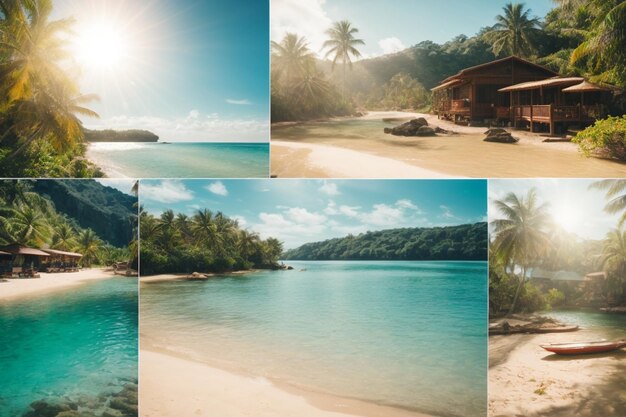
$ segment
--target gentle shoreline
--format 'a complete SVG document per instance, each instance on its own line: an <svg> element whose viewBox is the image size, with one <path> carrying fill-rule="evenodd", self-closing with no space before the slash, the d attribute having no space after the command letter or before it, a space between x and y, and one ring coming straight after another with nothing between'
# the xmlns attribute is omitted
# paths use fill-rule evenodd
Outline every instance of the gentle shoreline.
<svg viewBox="0 0 626 417"><path fill-rule="evenodd" d="M264 417L287 416L310 417L434 417L425 414L322 394L308 393L295 389L277 386L268 379L237 374L160 351L150 350L142 347L140 351L140 416L145 417L168 417L175 415L213 416L228 417L259 416Z"/></svg>
<svg viewBox="0 0 626 417"><path fill-rule="evenodd" d="M615 161L583 157L575 143L561 142L543 143L545 137L522 130L507 128L520 141L516 144L507 144L483 142L485 127L460 126L448 121L438 120L436 115L406 112L371 112L362 117L302 123L295 125L273 125L271 146L272 174L278 177L385 177L389 178L418 177L436 178L443 177L473 177L477 178L498 177L617 177L626 176L626 165ZM382 129L371 132L362 126L356 130L343 126L335 131L332 123L343 120L357 121L379 120L383 118L409 119L423 116L429 123L457 133L453 135L441 135L434 137L399 137L383 133ZM400 124L400 120L388 126Z"/></svg>
<svg viewBox="0 0 626 417"><path fill-rule="evenodd" d="M489 337L489 416L494 417L511 417L523 415L529 417L547 416L562 417L570 416L593 417L600 415L610 417L623 416L626 411L626 400L623 387L626 382L625 369L626 351L622 350L606 354L567 356L554 355L542 349L541 344L568 341L580 341L597 339L602 337L589 330L566 335L556 333L532 335L523 334Z"/></svg>
<svg viewBox="0 0 626 417"><path fill-rule="evenodd" d="M43 293L50 291L55 291L78 285L90 281L115 277L115 273L99 268L83 269L78 272L68 273L40 273L41 278L13 278L0 281L0 300L13 299Z"/></svg>
<svg viewBox="0 0 626 417"><path fill-rule="evenodd" d="M178 273L162 274L142 276L140 278L140 282L144 283L161 282L166 281L189 280L201 280L208 279L213 277L222 276L238 276L250 274L260 271L261 270L255 269L253 270L238 271L219 273L201 273L201 277L190 277L191 274L187 273Z"/></svg>

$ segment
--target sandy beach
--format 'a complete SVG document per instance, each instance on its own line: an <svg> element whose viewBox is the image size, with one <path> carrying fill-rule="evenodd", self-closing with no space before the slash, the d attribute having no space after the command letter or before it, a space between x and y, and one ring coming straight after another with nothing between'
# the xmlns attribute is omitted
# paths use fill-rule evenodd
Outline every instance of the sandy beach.
<svg viewBox="0 0 626 417"><path fill-rule="evenodd" d="M587 158L580 154L576 144L561 142L543 143L545 137L520 130L508 129L521 140L516 144L483 143L485 127L460 126L447 121L437 119L435 115L403 112L371 112L360 118L342 119L320 122L272 126L271 159L271 174L280 177L313 177L414 178L471 177L479 178L494 177L626 177L626 164L595 158ZM346 126L336 129L334 123L343 121L364 122L386 118L410 119L417 117L425 117L429 124L459 133L455 135L431 137L400 137L382 133L382 128L372 131L362 127L353 129ZM388 125L402 124L401 120Z"/></svg>
<svg viewBox="0 0 626 417"><path fill-rule="evenodd" d="M78 272L70 273L40 273L41 278L21 278L7 279L0 281L0 300L27 296L44 292L57 290L81 284L88 281L100 279L110 278L115 275L112 272L97 268L91 269L84 269Z"/></svg>
<svg viewBox="0 0 626 417"><path fill-rule="evenodd" d="M140 282L145 283L158 282L169 281L182 280L189 279L190 274L184 273L179 273L175 274L164 274L144 276L140 276ZM219 274L215 273L201 273L202 277L198 278L190 278L193 279L207 279L211 277L219 276L223 276L234 275L234 276L245 275L256 272L258 270L249 270L245 271L237 271Z"/></svg>
<svg viewBox="0 0 626 417"><path fill-rule="evenodd" d="M589 331L580 331L566 335L558 333L533 335L490 336L489 341L490 367L489 372L489 417L515 416L536 417L540 416L561 417L616 417L626 415L626 392L623 388L626 384L626 350L605 354L569 356L553 355L541 348L539 344L569 341L581 341L598 339Z"/></svg>
<svg viewBox="0 0 626 417"><path fill-rule="evenodd" d="M267 379L236 374L161 352L148 351L142 347L140 354L140 417L199 416L242 417L246 416L267 417L430 417L423 414L319 394L309 393L305 396L295 390L279 388Z"/></svg>

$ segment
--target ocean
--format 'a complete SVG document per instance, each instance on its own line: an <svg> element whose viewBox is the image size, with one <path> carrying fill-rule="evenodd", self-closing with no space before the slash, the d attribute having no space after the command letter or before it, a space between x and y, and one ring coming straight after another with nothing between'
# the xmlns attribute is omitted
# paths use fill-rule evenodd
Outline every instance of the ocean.
<svg viewBox="0 0 626 417"><path fill-rule="evenodd" d="M142 284L141 293L142 346L170 352L226 369L268 378L272 381L310 391L346 397L438 415L475 417L487 415L487 262L400 262L288 261L294 271L263 271L241 276L227 276L201 281L169 281Z"/></svg>
<svg viewBox="0 0 626 417"><path fill-rule="evenodd" d="M125 143L99 142L90 144L87 153L87 158L101 167L108 177L117 178L125 177L134 178L267 178L269 174L269 143L201 143L161 142L151 143L129 142Z"/></svg>
<svg viewBox="0 0 626 417"><path fill-rule="evenodd" d="M0 416L20 416L30 410L29 404L40 400L51 404L66 403L80 404L81 410L100 412L104 404L97 398L105 399L114 396L130 384L134 385L137 381L138 341L138 301L137 280L128 278L116 278L96 281L46 294L0 302Z"/></svg>

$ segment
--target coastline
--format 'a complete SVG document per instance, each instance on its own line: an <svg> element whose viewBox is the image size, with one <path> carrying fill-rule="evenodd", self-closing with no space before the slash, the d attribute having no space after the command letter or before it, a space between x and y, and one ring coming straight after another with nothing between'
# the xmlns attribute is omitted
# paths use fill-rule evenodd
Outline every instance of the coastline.
<svg viewBox="0 0 626 417"><path fill-rule="evenodd" d="M300 123L297 130L289 130L293 125L272 125L271 158L272 175L279 177L376 177L401 178L406 177L453 178L472 177L478 178L495 177L613 177L626 176L626 164L592 157L588 158L581 155L576 144L567 142L544 143L541 135L515 129L508 129L520 141L516 144L504 144L483 142L485 127L460 126L448 121L437 119L436 115L408 112L370 112L366 116ZM346 120L379 120L383 118L404 118L424 117L432 125L453 131L455 135L441 135L434 137L399 137L376 131L365 131L363 127L352 130L344 126L333 132L332 124L326 128L325 123ZM311 140L306 137L307 131L311 131ZM530 164L532 169L525 168Z"/></svg>
<svg viewBox="0 0 626 417"><path fill-rule="evenodd" d="M89 161L101 170L104 174L104 178L114 178L125 179L130 177L126 175L120 170L112 165L103 163L103 161L98 159L94 154L92 150L93 143L89 143L85 152L85 156L87 159Z"/></svg>
<svg viewBox="0 0 626 417"><path fill-rule="evenodd" d="M250 274L261 271L257 269L252 269L254 270L237 271L221 273L201 273L201 277L194 278L190 278L191 274L187 273L178 273L162 274L142 276L139 278L140 282L145 283L182 280L200 280L209 279L213 277L220 276L238 276Z"/></svg>
<svg viewBox="0 0 626 417"><path fill-rule="evenodd" d="M85 282L95 280L111 278L116 275L101 268L93 268L91 269L85 269L78 272L68 273L40 273L41 278L16 278L3 280L0 283L0 301L10 299L25 297L36 294L59 290L78 285Z"/></svg>
<svg viewBox="0 0 626 417"><path fill-rule="evenodd" d="M562 417L570 416L591 417L599 416L614 417L623 416L626 411L626 395L623 390L626 380L626 351L622 350L606 354L563 356L551 354L541 348L540 344L564 341L579 341L596 339L602 337L591 331L584 330L565 336L557 333L549 334L494 336L489 336L489 397L488 410L491 417L511 417L523 415L529 417L547 416Z"/></svg>
<svg viewBox="0 0 626 417"><path fill-rule="evenodd" d="M316 417L434 417L421 413L323 394L302 391L298 389L279 386L265 378L248 376L231 372L175 355L171 353L141 347L140 352L140 417L168 417L174 415L183 415L233 417L254 416L266 417L283 416Z"/></svg>

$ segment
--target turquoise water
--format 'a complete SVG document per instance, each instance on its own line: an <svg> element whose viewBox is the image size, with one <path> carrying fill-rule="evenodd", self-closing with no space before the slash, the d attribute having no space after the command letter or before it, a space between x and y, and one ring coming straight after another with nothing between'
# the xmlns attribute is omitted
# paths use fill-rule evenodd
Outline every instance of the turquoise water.
<svg viewBox="0 0 626 417"><path fill-rule="evenodd" d="M239 370L305 389L448 416L486 416L487 380L487 262L301 262L289 261L295 271L267 271L241 276L224 277L201 281L174 281L142 284L141 293L142 345L174 351L213 365Z"/></svg>
<svg viewBox="0 0 626 417"><path fill-rule="evenodd" d="M564 323L579 326L582 329L570 335L577 338L574 340L593 340L593 338L622 339L626 339L626 315L622 314L615 314L598 312L590 310L559 310L548 312L544 315L552 317Z"/></svg>
<svg viewBox="0 0 626 417"><path fill-rule="evenodd" d="M126 383L137 380L138 350L137 283L135 279L117 278L88 283L65 290L24 299L0 301L0 416L20 416L27 410L30 403L40 400L55 401L81 398L119 391Z"/></svg>
<svg viewBox="0 0 626 417"><path fill-rule="evenodd" d="M90 144L87 157L101 167L109 177L156 178L267 178L269 174L269 144L265 143L144 143L114 143L104 142Z"/></svg>

